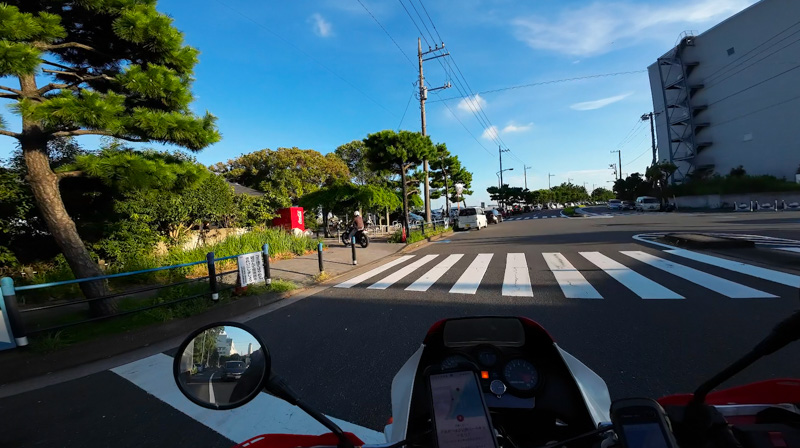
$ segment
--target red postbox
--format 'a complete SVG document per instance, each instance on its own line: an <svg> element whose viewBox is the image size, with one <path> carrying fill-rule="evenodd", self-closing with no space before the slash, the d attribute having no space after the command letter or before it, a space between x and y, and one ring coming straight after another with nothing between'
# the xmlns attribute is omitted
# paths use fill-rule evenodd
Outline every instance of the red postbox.
<svg viewBox="0 0 800 448"><path fill-rule="evenodd" d="M305 232L304 211L303 207L289 207L277 211L280 216L273 219L273 226L281 227L287 230L291 230L296 228Z"/></svg>

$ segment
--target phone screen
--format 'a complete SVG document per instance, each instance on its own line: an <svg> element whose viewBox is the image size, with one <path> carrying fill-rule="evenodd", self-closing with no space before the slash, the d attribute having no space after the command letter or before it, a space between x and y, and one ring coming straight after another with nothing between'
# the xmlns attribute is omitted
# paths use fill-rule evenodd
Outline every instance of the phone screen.
<svg viewBox="0 0 800 448"><path fill-rule="evenodd" d="M627 448L669 448L665 436L659 423L636 423L634 424L623 424L623 430Z"/></svg>
<svg viewBox="0 0 800 448"><path fill-rule="evenodd" d="M489 419L488 412L483 402L482 392L475 372L466 371L462 372L435 374L429 376L432 404L438 446L442 448L496 448L496 441Z"/></svg>

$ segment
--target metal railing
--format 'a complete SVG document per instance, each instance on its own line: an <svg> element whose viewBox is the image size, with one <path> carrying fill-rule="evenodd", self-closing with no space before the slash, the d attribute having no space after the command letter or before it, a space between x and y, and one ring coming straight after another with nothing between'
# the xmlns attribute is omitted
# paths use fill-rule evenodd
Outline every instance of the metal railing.
<svg viewBox="0 0 800 448"><path fill-rule="evenodd" d="M227 275L238 273L238 264L237 269L216 273L216 263L222 261L236 259L242 254L216 258L213 252L209 252L205 260L142 270L55 282L17 286L9 276L0 279L3 297L2 310L6 314L11 333L17 346L28 345L27 335L51 332L78 325L125 316L161 307L165 307L207 296L214 302L218 301L220 292L235 288L238 281L227 285L220 285L219 279ZM65 301L58 303L22 309L19 308L18 297L19 293L47 288L113 279L195 266L205 264L207 275L165 284L154 285L105 295L101 297ZM204 291L170 301L143 306L106 315L47 326L39 328L29 324L33 319L24 319L23 315L28 316L48 310L129 296L135 296L147 292L196 283L208 280L208 288ZM269 245L263 244L261 254L264 260L264 272L267 285L271 282L269 259Z"/></svg>

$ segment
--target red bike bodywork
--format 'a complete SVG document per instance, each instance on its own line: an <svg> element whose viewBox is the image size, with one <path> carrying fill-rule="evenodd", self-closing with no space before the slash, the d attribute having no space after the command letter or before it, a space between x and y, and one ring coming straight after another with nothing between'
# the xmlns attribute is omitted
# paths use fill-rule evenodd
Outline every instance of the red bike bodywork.
<svg viewBox="0 0 800 448"><path fill-rule="evenodd" d="M292 448L303 447L326 446L338 446L338 438L332 432L320 435L269 434L257 436L250 439L235 446L234 448ZM364 444L358 437L351 433L345 433L355 447L359 447Z"/></svg>

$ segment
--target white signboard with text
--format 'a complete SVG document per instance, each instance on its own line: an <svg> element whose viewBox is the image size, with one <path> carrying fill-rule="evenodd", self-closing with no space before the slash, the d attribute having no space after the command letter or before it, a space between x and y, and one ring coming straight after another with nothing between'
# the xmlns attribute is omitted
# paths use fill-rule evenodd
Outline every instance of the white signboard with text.
<svg viewBox="0 0 800 448"><path fill-rule="evenodd" d="M261 252L256 252L240 255L237 258L238 262L240 285L243 286L250 284L265 282L264 264Z"/></svg>

